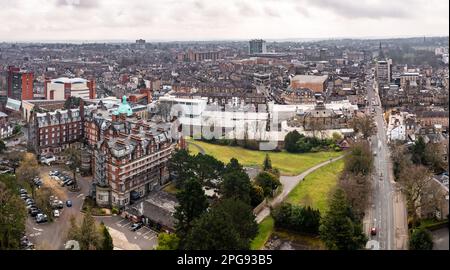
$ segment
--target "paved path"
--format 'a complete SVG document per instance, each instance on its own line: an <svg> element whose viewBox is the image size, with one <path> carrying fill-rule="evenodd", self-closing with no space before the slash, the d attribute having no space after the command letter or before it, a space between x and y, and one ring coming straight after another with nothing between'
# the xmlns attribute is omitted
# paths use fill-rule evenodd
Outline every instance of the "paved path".
<svg viewBox="0 0 450 270"><path fill-rule="evenodd" d="M280 194L270 201L268 206L264 207L258 214L255 220L259 223L270 214L270 207L273 207L284 201L288 194L308 175L313 172L322 167L338 160L342 159L345 155L341 156L321 163L315 166L310 168L302 173L296 176L281 176L280 181L283 186L283 190Z"/></svg>
<svg viewBox="0 0 450 270"><path fill-rule="evenodd" d="M206 152L202 147L197 144L191 142L187 142L188 146L192 146L191 145L197 148L198 150L201 154L205 154Z"/></svg>
<svg viewBox="0 0 450 270"><path fill-rule="evenodd" d="M449 228L447 227L433 231L432 232L434 247L433 245L433 250L449 250Z"/></svg>

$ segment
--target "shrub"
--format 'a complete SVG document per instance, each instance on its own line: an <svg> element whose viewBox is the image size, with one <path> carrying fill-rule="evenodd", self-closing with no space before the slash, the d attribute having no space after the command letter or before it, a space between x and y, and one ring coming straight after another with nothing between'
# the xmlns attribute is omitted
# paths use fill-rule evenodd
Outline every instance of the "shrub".
<svg viewBox="0 0 450 270"><path fill-rule="evenodd" d="M251 205L254 207L258 206L264 199L264 192L263 188L258 185L254 185L253 183L251 190L250 191Z"/></svg>
<svg viewBox="0 0 450 270"><path fill-rule="evenodd" d="M421 228L414 230L411 236L409 244L409 249L412 250L432 250L433 246L433 243L431 234L428 230Z"/></svg>
<svg viewBox="0 0 450 270"><path fill-rule="evenodd" d="M265 197L270 196L272 196L273 190L275 190L278 186L282 185L281 184L278 178L274 175L270 173L266 172L261 172L256 176L255 181L256 184L262 187L264 194Z"/></svg>
<svg viewBox="0 0 450 270"><path fill-rule="evenodd" d="M283 203L282 205L274 209L272 213L276 227L290 230L303 233L314 234L318 234L319 230L320 222L320 214L319 210L312 209L311 207L294 206L287 203Z"/></svg>

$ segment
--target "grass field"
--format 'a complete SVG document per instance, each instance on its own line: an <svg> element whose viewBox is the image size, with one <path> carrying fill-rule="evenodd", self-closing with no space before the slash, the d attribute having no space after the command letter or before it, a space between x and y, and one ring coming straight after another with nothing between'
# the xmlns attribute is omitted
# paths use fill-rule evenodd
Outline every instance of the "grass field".
<svg viewBox="0 0 450 270"><path fill-rule="evenodd" d="M251 250L259 250L262 248L269 238L273 230L274 226L274 221L272 217L268 216L259 224L258 225L258 234L253 240L251 243Z"/></svg>
<svg viewBox="0 0 450 270"><path fill-rule="evenodd" d="M286 202L299 205L308 205L314 208L319 209L322 215L328 210L328 196L331 190L336 186L339 175L343 170L344 166L344 158L327 165L310 174L293 189L288 195Z"/></svg>
<svg viewBox="0 0 450 270"><path fill-rule="evenodd" d="M206 154L212 155L223 162L227 163L230 159L234 157L239 160L239 162L245 166L262 166L266 153L268 153L272 162L272 166L277 168L285 175L296 175L315 165L332 158L337 157L343 154L342 152L322 152L314 153L296 154L285 152L268 152L244 149L242 147L226 146L217 145L199 141L187 140L204 149ZM189 148L191 154L196 154L200 151L194 146Z"/></svg>

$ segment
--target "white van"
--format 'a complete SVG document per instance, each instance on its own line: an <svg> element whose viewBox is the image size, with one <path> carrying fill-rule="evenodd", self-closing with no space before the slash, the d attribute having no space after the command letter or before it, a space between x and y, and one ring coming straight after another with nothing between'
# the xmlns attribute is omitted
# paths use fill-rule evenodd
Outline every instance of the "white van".
<svg viewBox="0 0 450 270"><path fill-rule="evenodd" d="M56 161L56 157L52 156L48 156L50 157L41 157L40 162L44 164L51 165L51 163Z"/></svg>

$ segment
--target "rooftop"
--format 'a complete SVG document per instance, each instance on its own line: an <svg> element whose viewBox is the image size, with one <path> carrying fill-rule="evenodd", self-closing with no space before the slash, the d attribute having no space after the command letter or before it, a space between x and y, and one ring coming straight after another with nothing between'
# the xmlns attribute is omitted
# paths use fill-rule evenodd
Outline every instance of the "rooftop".
<svg viewBox="0 0 450 270"><path fill-rule="evenodd" d="M292 81L299 81L309 83L323 83L328 79L328 75L317 76L311 75L297 75L292 78Z"/></svg>
<svg viewBox="0 0 450 270"><path fill-rule="evenodd" d="M50 82L55 83L63 84L66 83L75 84L80 83L84 83L89 82L85 79L81 78L73 78L62 77L55 79Z"/></svg>

